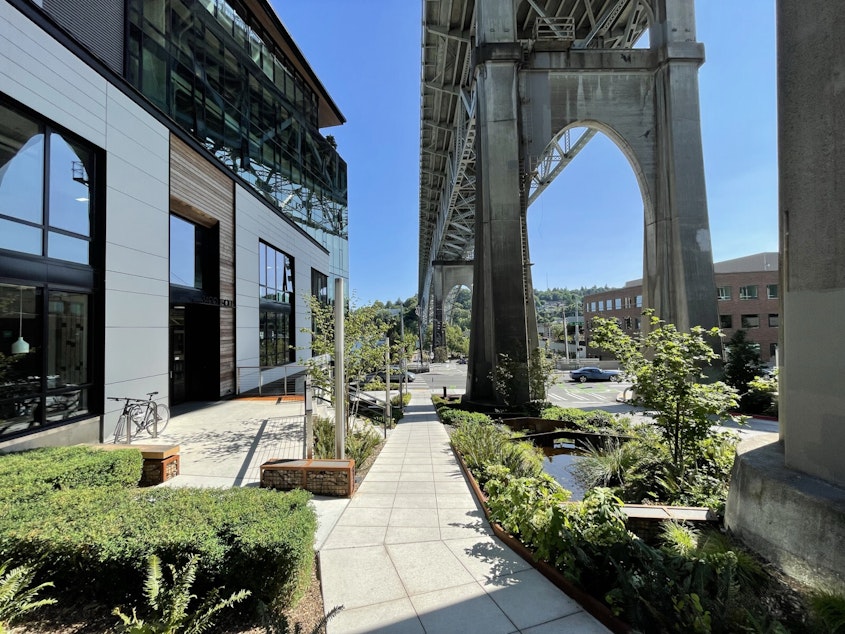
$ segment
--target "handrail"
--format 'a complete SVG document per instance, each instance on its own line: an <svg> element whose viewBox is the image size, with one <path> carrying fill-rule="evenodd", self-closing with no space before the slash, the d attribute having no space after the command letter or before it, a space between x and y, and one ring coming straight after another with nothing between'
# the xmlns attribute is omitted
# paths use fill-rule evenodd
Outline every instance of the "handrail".
<svg viewBox="0 0 845 634"><path fill-rule="evenodd" d="M259 396L263 396L264 384L264 372L272 370L284 370L284 376L272 380L271 383L282 379L284 382L284 394L286 397L289 393L288 388L288 381L291 375L288 370L292 370L294 375L302 374L307 372L307 367L300 363L290 363L290 364L271 366L237 366L236 371L237 384L236 385L236 394L242 394L242 371L247 370L257 371L258 379L257 385Z"/></svg>

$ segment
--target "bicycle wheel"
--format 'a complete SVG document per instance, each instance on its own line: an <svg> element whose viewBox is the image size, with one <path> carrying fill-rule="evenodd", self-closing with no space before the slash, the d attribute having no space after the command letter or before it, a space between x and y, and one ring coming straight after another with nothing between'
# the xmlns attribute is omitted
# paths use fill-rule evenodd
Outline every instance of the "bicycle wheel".
<svg viewBox="0 0 845 634"><path fill-rule="evenodd" d="M127 426L130 421L128 420L126 415L121 415L118 420L117 424L114 431L114 438L113 443L117 444L118 443L127 441Z"/></svg>
<svg viewBox="0 0 845 634"><path fill-rule="evenodd" d="M170 413L168 407L162 404L157 404L155 408L155 414L157 418L157 430L159 434L163 433L169 422L170 418Z"/></svg>

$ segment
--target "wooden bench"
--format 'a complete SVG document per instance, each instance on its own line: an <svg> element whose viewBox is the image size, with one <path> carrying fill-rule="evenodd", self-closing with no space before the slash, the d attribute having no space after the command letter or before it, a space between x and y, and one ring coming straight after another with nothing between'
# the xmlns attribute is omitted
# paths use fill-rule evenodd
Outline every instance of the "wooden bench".
<svg viewBox="0 0 845 634"><path fill-rule="evenodd" d="M333 459L271 459L261 465L261 473L260 486L284 491L298 488L306 490L318 495L351 497L354 490L354 460L350 459L337 460Z"/></svg>
<svg viewBox="0 0 845 634"><path fill-rule="evenodd" d="M95 446L101 449L109 450L118 449L135 449L141 452L143 459L142 477L139 483L140 486L154 486L179 475L180 469L179 445L149 444L125 444L103 443Z"/></svg>

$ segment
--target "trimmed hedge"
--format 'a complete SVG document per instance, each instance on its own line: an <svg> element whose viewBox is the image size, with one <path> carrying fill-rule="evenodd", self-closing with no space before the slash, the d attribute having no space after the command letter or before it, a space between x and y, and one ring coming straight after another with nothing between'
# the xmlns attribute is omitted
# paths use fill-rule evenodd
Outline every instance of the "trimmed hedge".
<svg viewBox="0 0 845 634"><path fill-rule="evenodd" d="M295 604L309 583L314 561L313 544L317 523L308 492L299 490L286 493L255 488L197 489L160 487L136 489L141 472L141 457L138 449L100 451L90 447L45 448L0 457L0 559L41 562L41 569L63 594L115 605L140 595L148 556L155 553L165 562L182 566L192 554L199 554L199 567L194 589L197 594L223 585L229 592L247 588L254 598L283 608Z"/></svg>
<svg viewBox="0 0 845 634"><path fill-rule="evenodd" d="M143 459L140 451L136 449L122 449L111 451L103 451L91 446L71 446L39 448L0 456L0 504L19 503L55 491L94 487L135 488L141 479Z"/></svg>

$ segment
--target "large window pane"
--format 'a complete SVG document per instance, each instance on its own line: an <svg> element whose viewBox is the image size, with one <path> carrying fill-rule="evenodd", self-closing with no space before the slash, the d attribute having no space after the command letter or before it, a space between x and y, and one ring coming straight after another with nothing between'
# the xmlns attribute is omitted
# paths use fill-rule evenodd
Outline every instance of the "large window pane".
<svg viewBox="0 0 845 634"><path fill-rule="evenodd" d="M36 255L42 255L42 229L39 227L35 227L8 220L0 219L0 249L6 249Z"/></svg>
<svg viewBox="0 0 845 634"><path fill-rule="evenodd" d="M202 237L202 232L194 224L172 214L170 220L170 283L176 285L202 289Z"/></svg>
<svg viewBox="0 0 845 634"><path fill-rule="evenodd" d="M50 232L48 236L48 256L52 258L74 262L82 264L89 264L89 242L83 239L65 235L54 232Z"/></svg>
<svg viewBox="0 0 845 634"><path fill-rule="evenodd" d="M43 222L44 136L40 125L11 109L0 106L0 214L37 223Z"/></svg>
<svg viewBox="0 0 845 634"><path fill-rule="evenodd" d="M91 236L91 210L90 177L93 171L93 153L74 142L66 139L54 132L50 137L49 225L85 236Z"/></svg>

